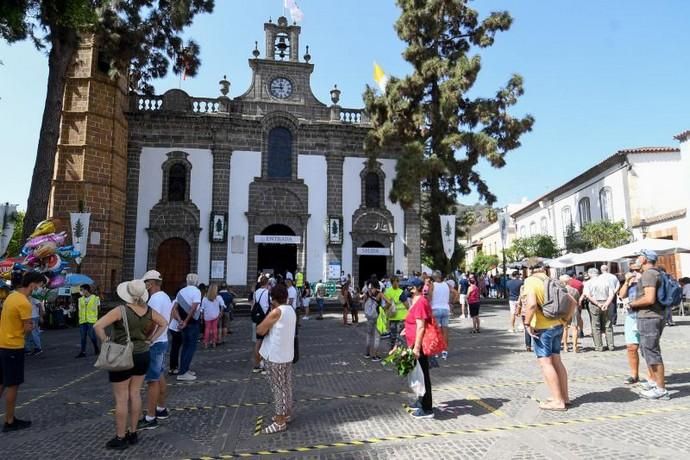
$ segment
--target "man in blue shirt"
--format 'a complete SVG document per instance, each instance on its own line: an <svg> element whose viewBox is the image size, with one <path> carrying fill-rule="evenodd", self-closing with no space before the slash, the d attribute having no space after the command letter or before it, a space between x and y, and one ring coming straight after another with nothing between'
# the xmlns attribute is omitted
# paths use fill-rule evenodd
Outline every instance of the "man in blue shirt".
<svg viewBox="0 0 690 460"><path fill-rule="evenodd" d="M520 294L520 290L524 282L518 277L518 272L514 271L511 275L511 279L507 283L507 287L509 296L510 316L510 326L508 332L515 333L515 319L517 307L518 302Z"/></svg>

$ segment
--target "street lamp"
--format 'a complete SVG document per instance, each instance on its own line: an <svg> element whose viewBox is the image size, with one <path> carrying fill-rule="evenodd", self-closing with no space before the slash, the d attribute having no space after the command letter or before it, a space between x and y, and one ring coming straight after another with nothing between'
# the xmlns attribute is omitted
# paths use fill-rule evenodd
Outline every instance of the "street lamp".
<svg viewBox="0 0 690 460"><path fill-rule="evenodd" d="M643 238L645 240L649 230L649 226L645 218L641 219L639 223L639 227L641 231Z"/></svg>

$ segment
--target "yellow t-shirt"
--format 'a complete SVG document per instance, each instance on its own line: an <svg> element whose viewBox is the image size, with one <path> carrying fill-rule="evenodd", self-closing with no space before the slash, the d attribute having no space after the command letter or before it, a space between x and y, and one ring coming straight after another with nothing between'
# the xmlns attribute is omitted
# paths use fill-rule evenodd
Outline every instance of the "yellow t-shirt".
<svg viewBox="0 0 690 460"><path fill-rule="evenodd" d="M32 319L32 310L30 300L24 295L15 291L10 294L4 301L0 318L0 348L13 349L17 349L24 348L25 340L24 321Z"/></svg>
<svg viewBox="0 0 690 460"><path fill-rule="evenodd" d="M524 291L525 297L533 293L539 306L543 305L545 298L544 281L547 275L538 273L527 278L524 283ZM542 312L541 308L537 308L531 320L530 325L533 329L538 330L549 329L555 326L564 324L564 321L560 319L550 319L545 317Z"/></svg>

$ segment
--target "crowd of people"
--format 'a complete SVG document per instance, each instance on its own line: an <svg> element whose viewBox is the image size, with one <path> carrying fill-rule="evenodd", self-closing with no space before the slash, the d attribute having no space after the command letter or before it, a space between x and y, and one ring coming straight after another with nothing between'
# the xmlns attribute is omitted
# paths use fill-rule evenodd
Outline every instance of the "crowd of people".
<svg viewBox="0 0 690 460"><path fill-rule="evenodd" d="M561 358L561 351L581 351L584 311L589 315L594 351L615 350L613 331L619 303L625 310L625 338L630 374L624 383L642 385L641 398L668 399L660 341L664 327L671 324L669 310L657 297L664 281L664 271L656 266L657 254L643 250L620 280L606 265L589 269L586 274L567 273L550 279L548 269L540 259L529 260L526 272L513 272L504 284L510 312L509 333L524 333L526 351L534 351L551 397L538 403L542 410L565 411L570 405L567 370ZM170 416L165 404L168 392L166 378L173 376L180 381L193 381L198 377L192 367L198 342L206 348L220 345L230 331L234 293L224 285L201 285L196 274L187 274L185 285L172 300L161 288L163 280L159 271L151 270L141 278L120 284L116 292L124 304L99 317L100 301L89 285L81 285L78 306L80 349L77 359L87 356L87 339L91 340L95 356L108 340L122 345L132 342L133 367L108 373L115 403L115 435L105 446L118 451L138 442L138 431L157 428L158 422ZM344 277L336 299L342 307L342 325L359 325L360 311L366 321L365 358L377 362L401 346L410 348L424 375L424 392L411 406L413 418L434 418L430 369L449 357L449 321L456 305L459 318L471 318L471 333L481 333L480 312L483 276L468 274L445 276L437 270L430 274L416 272L410 277L371 277L358 288L353 286L351 277ZM254 372L266 374L274 401L274 415L263 433L271 434L285 431L294 417L292 366L299 359L298 346L300 320L310 320L310 304L315 301L319 320L323 315L326 285L321 281L311 285L300 271L276 276L261 274L251 296L254 345ZM40 273L28 272L4 300L0 321L0 395L4 394L6 402L4 432L28 428L32 422L16 418L15 411L18 389L24 380L24 355L41 349L40 335L36 334L41 312L30 296L47 282ZM437 354L424 354L424 337L437 327L446 347ZM647 364L647 380L639 379L640 354ZM690 281L682 280L684 297L690 298ZM141 392L144 383L147 387L145 412ZM559 313L552 314L555 303Z"/></svg>

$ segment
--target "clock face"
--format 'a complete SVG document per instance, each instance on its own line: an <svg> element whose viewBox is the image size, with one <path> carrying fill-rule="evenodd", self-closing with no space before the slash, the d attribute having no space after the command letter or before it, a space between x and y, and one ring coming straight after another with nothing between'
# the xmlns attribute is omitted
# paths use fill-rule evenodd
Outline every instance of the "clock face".
<svg viewBox="0 0 690 460"><path fill-rule="evenodd" d="M270 83L270 92L274 97L282 99L287 99L291 95L293 90L292 83L287 78L281 77L273 79Z"/></svg>

